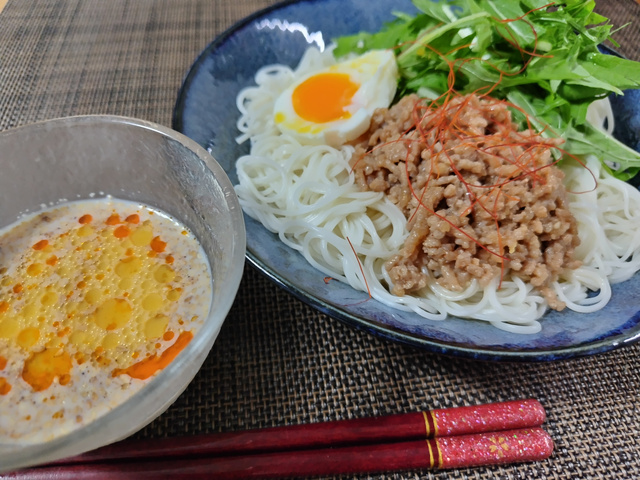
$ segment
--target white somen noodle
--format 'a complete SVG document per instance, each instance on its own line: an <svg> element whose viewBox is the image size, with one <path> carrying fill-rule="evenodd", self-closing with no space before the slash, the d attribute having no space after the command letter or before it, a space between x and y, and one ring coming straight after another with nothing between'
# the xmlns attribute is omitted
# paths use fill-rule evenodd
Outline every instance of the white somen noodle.
<svg viewBox="0 0 640 480"><path fill-rule="evenodd" d="M401 249L408 232L403 213L381 193L361 191L355 184L349 161L354 149L347 145L338 149L327 146L307 146L280 132L273 122L273 104L282 91L298 78L334 63L331 52L320 53L314 49L308 49L296 70L283 65L273 65L258 70L255 79L257 85L243 89L238 96L240 142L251 140L251 152L237 161L238 184L236 190L244 211L277 234L282 242L301 253L307 261L325 275L342 281L359 290L368 291L374 299L394 308L416 312L415 323L420 323L422 318L444 320L448 315L486 321L501 329L518 333L535 333L541 329L539 321L549 306L533 286L516 277L507 276L501 281L497 278L484 288L474 280L462 291L450 291L439 286L433 278L422 291L397 297L389 292L390 281L384 265L387 260ZM611 298L611 284L626 280L640 270L640 192L632 186L611 177L596 158L586 158L586 166L569 164L562 167L566 174L565 183L570 194L570 207L577 221L581 244L574 255L584 264L553 283L554 289L570 310L587 313L601 309ZM612 117L605 104L591 110L590 121L601 124L608 114L608 126L612 127ZM594 175L599 185L594 190Z"/></svg>

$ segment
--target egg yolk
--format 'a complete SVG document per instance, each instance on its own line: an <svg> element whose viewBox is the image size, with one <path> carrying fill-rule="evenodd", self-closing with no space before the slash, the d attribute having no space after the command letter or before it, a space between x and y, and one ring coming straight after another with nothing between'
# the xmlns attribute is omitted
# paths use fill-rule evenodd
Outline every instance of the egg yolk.
<svg viewBox="0 0 640 480"><path fill-rule="evenodd" d="M344 109L351 104L353 95L357 92L359 86L351 80L348 74L327 72L315 75L307 79L295 88L292 95L292 102L294 110L301 118L314 123L324 123L347 118L351 115Z"/></svg>

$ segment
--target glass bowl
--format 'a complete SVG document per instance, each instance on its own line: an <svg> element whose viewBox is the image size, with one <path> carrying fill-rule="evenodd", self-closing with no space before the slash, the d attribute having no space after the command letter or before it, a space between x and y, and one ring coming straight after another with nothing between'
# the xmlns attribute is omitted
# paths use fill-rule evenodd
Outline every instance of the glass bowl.
<svg viewBox="0 0 640 480"><path fill-rule="evenodd" d="M184 135L163 126L135 119L113 116L91 115L56 119L0 132L0 189L2 196L0 207L0 228L10 225L22 215L62 202L106 196L143 203L159 209L172 216L192 231L204 249L211 267L213 298L208 317L185 349L134 396L89 424L45 443L0 445L0 472L47 462L88 451L124 438L140 429L168 408L195 376L211 349L235 297L243 273L245 250L245 229L242 212L230 181L222 168L204 149Z"/></svg>

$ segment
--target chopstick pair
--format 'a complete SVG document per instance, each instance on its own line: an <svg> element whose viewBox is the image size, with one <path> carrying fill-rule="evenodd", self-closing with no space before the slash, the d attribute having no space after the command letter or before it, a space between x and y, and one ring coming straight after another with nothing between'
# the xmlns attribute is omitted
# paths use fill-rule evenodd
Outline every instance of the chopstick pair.
<svg viewBox="0 0 640 480"><path fill-rule="evenodd" d="M179 438L141 441L124 441L48 465L11 473L5 477L25 480L153 478L185 478L248 479L347 474L434 468L454 468L541 460L548 457L553 449L553 442L547 433L539 427L546 419L544 408L537 400L524 400L448 409L356 419Z"/></svg>

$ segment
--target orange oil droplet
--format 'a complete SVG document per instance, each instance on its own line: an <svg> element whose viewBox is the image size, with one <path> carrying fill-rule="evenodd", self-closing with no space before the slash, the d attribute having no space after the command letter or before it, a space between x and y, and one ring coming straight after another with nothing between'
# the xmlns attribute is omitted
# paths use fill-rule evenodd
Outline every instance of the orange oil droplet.
<svg viewBox="0 0 640 480"><path fill-rule="evenodd" d="M69 375L72 367L71 357L63 350L60 354L58 349L48 348L40 352L32 353L25 362L21 377L32 387L34 391L42 391L47 389L53 382L55 378L62 379L65 375Z"/></svg>
<svg viewBox="0 0 640 480"><path fill-rule="evenodd" d="M108 357L104 356L101 356L96 359L96 361L102 366L108 366L111 362L111 361Z"/></svg>
<svg viewBox="0 0 640 480"><path fill-rule="evenodd" d="M119 214L115 213L110 216L109 216L105 222L108 225L115 225L121 223L120 217Z"/></svg>
<svg viewBox="0 0 640 480"><path fill-rule="evenodd" d="M26 349L31 347L37 342L40 337L40 330L35 327L26 327L17 335L16 340L17 344L21 347Z"/></svg>
<svg viewBox="0 0 640 480"><path fill-rule="evenodd" d="M125 255L128 256L132 256L134 252L132 248L128 248L125 252Z"/></svg>
<svg viewBox="0 0 640 480"><path fill-rule="evenodd" d="M114 377L122 374L126 374L133 378L144 380L150 377L156 372L164 368L183 350L193 337L193 333L189 331L181 333L175 342L158 356L154 354L124 369L116 369L111 373Z"/></svg>
<svg viewBox="0 0 640 480"><path fill-rule="evenodd" d="M132 313L132 308L127 299L115 298L108 299L98 306L94 313L94 319L96 324L101 328L108 330L112 330L123 327L130 320Z"/></svg>
<svg viewBox="0 0 640 480"><path fill-rule="evenodd" d="M167 255L165 259L165 262L168 264L173 264L175 260L173 256L171 255Z"/></svg>
<svg viewBox="0 0 640 480"><path fill-rule="evenodd" d="M90 223L93 219L93 217L89 214L84 214L86 215L82 215L78 220L80 224L86 224Z"/></svg>
<svg viewBox="0 0 640 480"><path fill-rule="evenodd" d="M0 395L5 395L9 393L12 387L8 382L6 378L2 377L0 377Z"/></svg>
<svg viewBox="0 0 640 480"><path fill-rule="evenodd" d="M125 221L129 223L136 224L137 224L140 222L140 218L138 214L133 214L126 217Z"/></svg>
<svg viewBox="0 0 640 480"><path fill-rule="evenodd" d="M0 357L0 370L2 370L6 367L7 363L7 359L5 357L1 356Z"/></svg>
<svg viewBox="0 0 640 480"><path fill-rule="evenodd" d="M14 285L13 289L12 289L14 293L18 294L19 293L23 291L23 287L22 284L18 283L19 284Z"/></svg>
<svg viewBox="0 0 640 480"><path fill-rule="evenodd" d="M54 266L56 265L58 261L58 257L55 255L53 255L46 260L46 264L50 266Z"/></svg>
<svg viewBox="0 0 640 480"><path fill-rule="evenodd" d="M48 240L44 239L43 239L34 244L32 247L35 250L42 250L47 247L49 243Z"/></svg>
<svg viewBox="0 0 640 480"><path fill-rule="evenodd" d="M26 271L28 275L32 276L36 276L42 272L43 268L41 264L37 263L33 263L28 266Z"/></svg>
<svg viewBox="0 0 640 480"><path fill-rule="evenodd" d="M168 341L172 340L173 339L175 334L174 333L173 331L166 331L163 336L163 340Z"/></svg>
<svg viewBox="0 0 640 480"><path fill-rule="evenodd" d="M9 308L9 303L5 301L1 301L3 302L0 302L0 313L2 313L6 312Z"/></svg>
<svg viewBox="0 0 640 480"><path fill-rule="evenodd" d="M82 289L86 287L86 282L83 280L79 281L76 286L78 287L76 288Z"/></svg>
<svg viewBox="0 0 640 480"><path fill-rule="evenodd" d="M130 229L125 225L121 225L114 230L114 235L115 237L120 239L125 238L130 234Z"/></svg>
<svg viewBox="0 0 640 480"><path fill-rule="evenodd" d="M159 236L155 236L152 240L150 244L151 249L157 253L161 253L165 250L167 243L161 240Z"/></svg>

